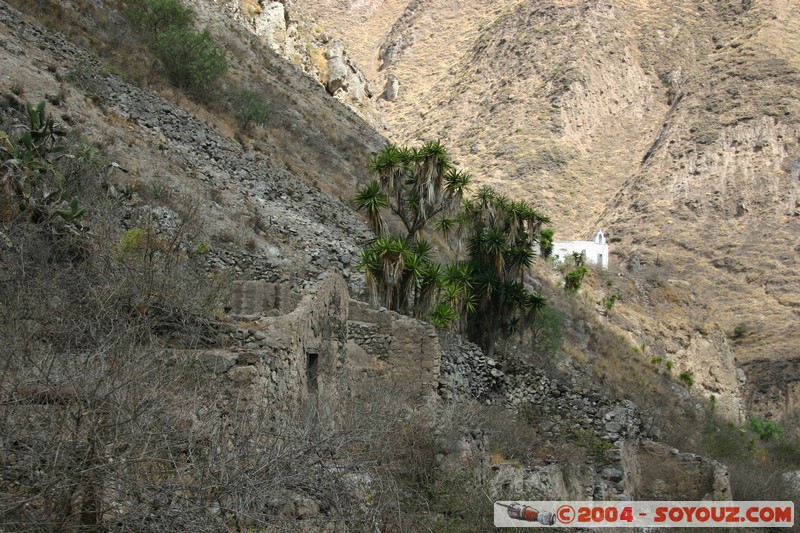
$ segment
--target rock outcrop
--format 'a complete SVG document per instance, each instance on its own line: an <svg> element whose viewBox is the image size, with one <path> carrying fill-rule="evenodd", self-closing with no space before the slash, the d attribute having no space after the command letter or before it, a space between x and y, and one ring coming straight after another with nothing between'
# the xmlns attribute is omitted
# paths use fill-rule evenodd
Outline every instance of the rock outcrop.
<svg viewBox="0 0 800 533"><path fill-rule="evenodd" d="M295 65L322 85L330 95L334 96L378 131L386 131L386 125L381 112L376 104L371 84L356 63L349 55L341 41L319 31L312 21L294 17L292 8L284 2L272 1L261 1L257 10L243 9L243 2L237 0L224 6L239 23L268 45L285 59Z"/></svg>
<svg viewBox="0 0 800 533"><path fill-rule="evenodd" d="M476 430L465 430L457 439L439 439L440 454L436 457L439 468L449 473L464 471L470 472L474 480L487 488L491 497L498 500L518 499L531 500L631 500L648 501L657 500L730 501L732 495L727 467L719 463L693 454L681 453L676 449L648 440L636 440L625 442L618 450L618 461L598 465L585 462L579 465L552 464L544 465L523 465L507 461L492 462L489 452L490 446L486 435Z"/></svg>

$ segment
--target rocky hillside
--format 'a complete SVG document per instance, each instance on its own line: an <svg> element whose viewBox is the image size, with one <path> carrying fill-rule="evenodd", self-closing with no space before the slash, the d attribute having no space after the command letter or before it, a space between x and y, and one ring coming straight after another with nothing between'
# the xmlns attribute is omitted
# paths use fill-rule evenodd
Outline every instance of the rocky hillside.
<svg viewBox="0 0 800 533"><path fill-rule="evenodd" d="M778 440L779 426L737 427L745 415L732 340L743 350L777 338L753 320L727 336L721 307L709 300L699 259L684 265L668 234L651 234L653 210L672 204L641 203L642 184L667 167L674 134L696 104L686 81L671 95L657 73L637 67L642 48L618 60L610 35L645 41L624 14L633 9L559 3L543 9L512 2L484 6L425 2L351 5L363 25L379 20L386 34L365 32L382 61L359 69L363 45L317 26L300 5L255 1L184 0L225 51L229 70L209 95L179 90L127 9L138 4L119 0L20 1L0 2L0 298L0 361L0 530L243 531L268 526L276 531L492 531L489 499L752 499L790 494L775 478L798 464L795 434ZM436 331L429 323L357 301L364 284L355 266L370 232L348 204L357 185L367 180L366 161L384 143L381 114L406 107L424 115L388 114L399 139L409 141L449 124L448 141L466 166L487 165L480 177L549 209L562 228L580 228L585 221L557 211L573 179L591 217L614 226L617 258L629 268L588 272L580 295L564 294L561 273L546 261L536 261L527 280L548 300L533 335L506 338L495 359L451 332ZM567 53L587 74L562 70L569 82L504 95L500 72L529 76L512 55L549 67L542 55ZM745 366L751 377L780 370L783 380L762 379L757 407L778 414L797 371L794 360ZM268 122L248 127L237 122L230 96L243 87L256 89L272 106ZM429 45L440 46L450 71L436 83L413 89L430 101L410 101L404 75L434 76L440 63L424 61ZM519 120L518 103L543 101L507 148L495 143L508 120ZM596 39L594 68L574 38L546 44L569 21L588 39ZM540 183L515 189L505 181L512 165L530 165ZM588 174L592 161L620 171L613 193ZM732 215L734 221L769 211L754 191ZM746 251L743 246L713 266L736 274ZM51 131L28 122L38 101L53 119ZM596 87L614 80L628 80L610 105ZM25 152L25 131L50 136L37 150ZM623 297L613 310L598 300L612 287ZM602 111L612 124L604 138L590 115ZM637 158L637 181L623 172L625 161ZM792 107L770 127L791 128ZM346 20L340 2L317 5ZM612 137L626 135L631 142L613 152ZM464 113L460 119L442 123L447 108ZM498 54L484 88L488 53ZM662 123L646 126L648 113L662 113ZM592 143L608 142L607 160ZM403 133L402 120L423 129ZM388 92L383 91L383 73L392 74ZM474 135L474 144L459 142L457 135ZM699 244L681 243L686 257ZM779 141L770 136L756 155ZM483 90L483 109L472 100Z"/></svg>
<svg viewBox="0 0 800 533"><path fill-rule="evenodd" d="M658 357L672 359L681 369L695 371L706 396L739 386L745 377L749 413L782 417L798 405L795 362L800 344L797 236L800 232L800 103L800 44L796 4L785 0L744 1L505 1L486 4L441 0L340 2L296 0L294 9L314 19L327 32L340 36L374 86L396 79L397 97L382 104L394 139L405 144L428 138L443 138L477 180L533 202L553 218L559 239L582 239L601 226L612 242L612 268L619 271L621 325ZM739 365L727 365L726 376L707 372L707 362L734 353Z"/></svg>
<svg viewBox="0 0 800 533"><path fill-rule="evenodd" d="M187 204L198 216L196 242L208 242L213 266L232 270L237 275L269 280L288 279L300 284L335 265L349 278L358 252L358 241L368 237L367 229L347 205L324 191L350 190L365 177L365 165L370 149L377 149L384 141L352 113L316 89L314 82L274 55L270 49L234 50L231 66L245 77L258 66L259 81L268 88L273 109L270 126L249 137L241 136L230 116L205 110L181 94L152 80L158 92L145 89L112 72L116 69L59 34L28 23L6 5L1 3L5 52L0 58L4 74L0 87L18 104L26 100L48 99L56 122L89 133L88 138L127 170L117 188L129 188L135 205L151 202L165 205L157 210L157 222L174 229L183 222L173 206ZM82 24L107 38L106 47L115 44L109 33L122 25L118 12L95 9L54 14L64 31L84 31ZM251 36L240 30L229 46L247 47ZM214 11L209 23L223 25L226 17Z"/></svg>

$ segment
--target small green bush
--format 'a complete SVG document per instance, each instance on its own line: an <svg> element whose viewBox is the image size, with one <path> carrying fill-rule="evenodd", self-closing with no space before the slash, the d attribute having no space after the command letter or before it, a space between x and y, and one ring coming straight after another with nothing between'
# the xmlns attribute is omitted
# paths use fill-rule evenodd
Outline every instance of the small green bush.
<svg viewBox="0 0 800 533"><path fill-rule="evenodd" d="M739 339L745 336L749 329L748 325L744 322L740 322L734 327L733 334L733 339Z"/></svg>
<svg viewBox="0 0 800 533"><path fill-rule="evenodd" d="M585 265L581 265L576 268L568 272L565 276L565 283L564 287L567 292L573 294L579 290L584 276L588 270Z"/></svg>
<svg viewBox="0 0 800 533"><path fill-rule="evenodd" d="M775 421L762 419L757 417L748 421L748 428L759 436L761 440L767 441L783 433L783 427Z"/></svg>
<svg viewBox="0 0 800 533"><path fill-rule="evenodd" d="M154 51L161 62L164 70L171 82L180 89L198 95L208 93L226 72L228 67L224 49L216 43L207 29L200 32L181 30L174 30L160 35L154 45Z"/></svg>
<svg viewBox="0 0 800 533"><path fill-rule="evenodd" d="M208 254L211 250L210 244L208 242L204 241L198 244L195 249L195 253L199 255L201 255Z"/></svg>
<svg viewBox="0 0 800 533"><path fill-rule="evenodd" d="M616 301L619 297L619 293L613 293L609 295L602 298L602 302L604 307L606 311L610 311L613 307Z"/></svg>
<svg viewBox="0 0 800 533"><path fill-rule="evenodd" d="M543 229L540 233L539 243L540 247L540 255L545 259L549 258L552 254L554 247L553 243L554 235L554 229Z"/></svg>
<svg viewBox="0 0 800 533"><path fill-rule="evenodd" d="M124 12L134 26L147 37L154 40L161 34L171 31L191 29L194 18L194 13L192 9L183 5L179 0L138 0L131 3Z"/></svg>
<svg viewBox="0 0 800 533"><path fill-rule="evenodd" d="M271 109L264 96L260 93L256 91L244 89L233 92L229 97L230 110L241 128L246 129L252 125L266 125L270 115Z"/></svg>
<svg viewBox="0 0 800 533"><path fill-rule="evenodd" d="M693 385L695 381L693 373L690 371L685 371L680 373L679 378L686 384L687 388L689 388Z"/></svg>
<svg viewBox="0 0 800 533"><path fill-rule="evenodd" d="M121 254L128 255L137 254L141 252L145 246L148 236L146 230L139 228L134 228L125 232L120 239L118 245L118 249Z"/></svg>

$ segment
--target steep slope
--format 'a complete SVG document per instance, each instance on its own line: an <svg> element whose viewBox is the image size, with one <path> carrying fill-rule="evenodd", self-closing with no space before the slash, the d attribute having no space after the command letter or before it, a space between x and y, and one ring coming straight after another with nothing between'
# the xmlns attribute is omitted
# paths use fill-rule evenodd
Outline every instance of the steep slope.
<svg viewBox="0 0 800 533"><path fill-rule="evenodd" d="M796 168L798 159L800 56L797 51L796 21L786 17L784 2L766 2L734 10L732 5L713 6L714 32L689 31L699 52L693 61L681 61L681 80L670 80L676 102L638 170L625 184L600 220L619 235L623 249L641 250L669 276L688 282L691 295L703 303L703 310L683 314L683 328L718 329L736 338L737 358L747 374L750 413L777 416L793 408L784 378L767 369L799 355L798 314L797 236L800 228L797 198L800 187ZM784 389L779 401L758 394L782 380Z"/></svg>
<svg viewBox="0 0 800 533"><path fill-rule="evenodd" d="M268 91L273 110L269 126L244 137L228 115L203 108L157 80L149 80L158 92L142 89L112 73L117 69L59 35L31 24L3 2L4 53L0 57L0 68L8 75L0 79L0 90L9 95L15 92L28 101L50 100L55 120L93 133L89 139L113 155L121 166L129 171L116 186L121 190L126 187L144 197L166 205L166 218L181 219L172 211L175 205L189 206L199 220L196 240L209 242L214 265L234 271L237 275L273 280L290 279L299 284L336 265L350 277L358 252L358 241L368 237L367 227L336 195L343 189L350 190L365 177L366 156L385 142L356 115L318 89L318 85L235 25L230 25L229 60L236 75L246 80L255 77ZM93 11L80 3L70 4L55 13L63 31L96 31L106 45L122 47L130 37L119 33L118 13L101 4ZM201 21L223 34L226 17L214 10L200 13Z"/></svg>
<svg viewBox="0 0 800 533"><path fill-rule="evenodd" d="M455 340L444 354L431 325L348 299L348 288L338 274L324 275L329 266L343 274L356 291L361 283L352 268L368 230L346 203L365 176L365 160L384 140L312 79L261 45L211 0L193 0L199 18L227 48L232 72L227 84L249 83L267 90L275 111L268 127L238 131L221 101L198 104L165 84L154 68L135 84L125 62L138 53L112 0L70 0L46 4L15 1L28 17L0 2L0 125L14 136L24 129L24 100L45 100L57 123L71 131L70 150L57 164L81 161L69 177L87 186L77 191L88 210L83 228L20 215L6 194L0 210L3 302L0 323L5 339L0 356L5 365L0 398L4 426L0 523L15 531L51 523L56 530L108 529L213 531L264 527L334 531L451 529L492 530L485 496L544 499L657 497L731 499L727 470L719 463L671 450L674 442L697 449L713 426L700 432L705 412L669 374L638 357L638 339L613 331L584 299L564 295L549 264L536 264L535 282L564 319L567 348L587 365L565 362L562 374L551 377L537 364L489 359L475 346ZM611 319L640 336L657 334L642 317L658 325L653 291L639 301L641 276L625 276L630 304ZM684 425L690 436L667 444L638 441ZM687 349L695 355L727 344L710 333L711 343L691 338ZM206 297L220 278L234 278L232 298ZM735 395L726 390L719 407L737 409ZM15 176L17 162L4 160L2 177ZM585 284L600 287L603 273L591 271ZM616 366L626 379L601 383ZM710 371L731 371L712 361ZM57 24L71 39L46 27ZM488 411L473 400L499 407Z"/></svg>
<svg viewBox="0 0 800 533"><path fill-rule="evenodd" d="M583 238L599 226L610 236L615 267L632 267L616 280L625 297L618 308L628 330L648 344L653 354L674 360L680 369L695 372L705 396L740 382L741 375L714 376L699 362L733 350L748 379L749 413L777 416L797 405L790 392L793 373L780 370L799 355L797 237L799 230L798 95L800 59L797 31L797 3L780 0L748 1L574 1L471 3L429 0L413 2L295 2L329 31L341 34L366 72L381 77L391 73L400 80L399 96L384 107L398 142L440 137L452 147L460 164L474 173L478 181L534 202L552 217L560 238ZM398 13L391 30L386 19Z"/></svg>

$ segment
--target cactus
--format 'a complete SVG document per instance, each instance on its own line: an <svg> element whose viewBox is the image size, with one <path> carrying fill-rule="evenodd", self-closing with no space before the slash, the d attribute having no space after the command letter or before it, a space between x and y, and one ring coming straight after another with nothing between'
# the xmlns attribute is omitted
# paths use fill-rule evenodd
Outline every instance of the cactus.
<svg viewBox="0 0 800 533"><path fill-rule="evenodd" d="M79 206L75 197L66 209L53 209L62 202L65 178L53 164L54 156L64 151L64 146L57 144L57 137L64 134L55 128L53 118L46 113L45 101L41 101L35 106L30 103L25 104L29 123L25 130L17 139L12 139L7 132L0 132L0 161L10 170L8 182L10 189L16 198L20 212L28 212L35 221L49 220L56 215L68 223L77 225L77 220L85 213L85 209Z"/></svg>
<svg viewBox="0 0 800 533"><path fill-rule="evenodd" d="M77 197L73 197L67 209L56 210L56 213L67 223L79 226L78 220L85 214L85 208L79 206Z"/></svg>
<svg viewBox="0 0 800 533"><path fill-rule="evenodd" d="M55 144L55 138L62 134L54 129L54 122L51 116L48 116L45 111L45 101L43 100L38 103L36 107L29 103L26 104L29 121L29 127L20 140L25 146L27 150L36 152L40 158L44 159L49 154L61 153L65 147Z"/></svg>

